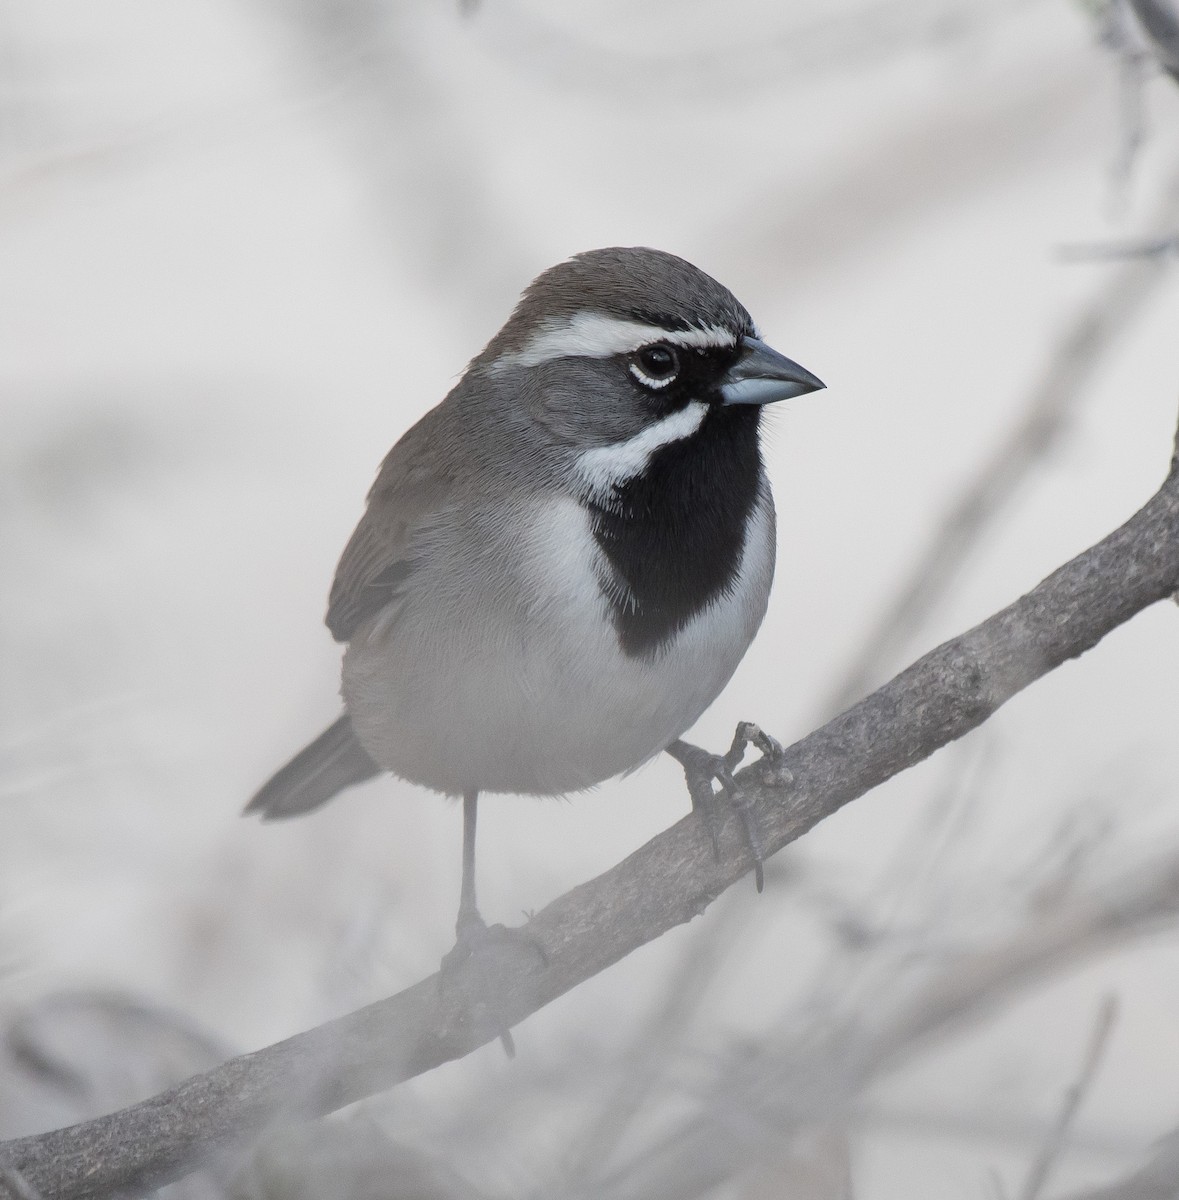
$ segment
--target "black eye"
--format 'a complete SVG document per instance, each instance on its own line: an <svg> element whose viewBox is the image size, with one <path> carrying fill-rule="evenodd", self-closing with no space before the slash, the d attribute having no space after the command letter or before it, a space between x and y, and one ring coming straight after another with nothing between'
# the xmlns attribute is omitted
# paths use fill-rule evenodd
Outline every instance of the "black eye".
<svg viewBox="0 0 1179 1200"><path fill-rule="evenodd" d="M655 344L641 348L634 354L630 369L633 375L642 383L648 387L660 388L670 383L678 373L680 365L678 355L673 348L665 344Z"/></svg>

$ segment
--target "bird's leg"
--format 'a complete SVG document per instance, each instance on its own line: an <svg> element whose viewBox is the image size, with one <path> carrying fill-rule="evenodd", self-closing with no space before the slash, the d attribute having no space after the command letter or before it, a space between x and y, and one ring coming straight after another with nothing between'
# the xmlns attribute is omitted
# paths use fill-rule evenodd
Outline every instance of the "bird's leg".
<svg viewBox="0 0 1179 1200"><path fill-rule="evenodd" d="M463 830L462 875L459 907L456 923L456 944L444 958L442 966L444 975L470 959L481 978L484 991L491 992L491 980L480 955L487 953L498 932L507 933L502 926L496 926L494 932L485 922L478 910L476 895L475 857L478 792L473 790L463 793ZM515 1057L514 1041L506 1022L500 1021L499 1038L508 1057Z"/></svg>
<svg viewBox="0 0 1179 1200"><path fill-rule="evenodd" d="M785 782L784 769L779 764L784 751L780 744L751 722L739 722L729 751L722 755L717 755L678 739L665 748L683 767L693 808L704 822L712 842L714 854L719 858L715 813L716 804L722 796L735 808L741 820L747 844L755 862L755 883L758 893L764 888L764 846L751 809L732 776L750 744L759 749L767 766L774 769L776 782ZM719 791L714 790L713 783L719 784Z"/></svg>
<svg viewBox="0 0 1179 1200"><path fill-rule="evenodd" d="M492 998L493 1015L499 1018L502 1014L495 1012L496 977L503 974L505 967L499 956L505 953L519 953L519 947L523 947L547 968L549 960L543 947L530 933L498 924L488 926L479 912L476 899L476 875L475 856L478 791L471 790L463 795L463 841L462 878L459 908L456 924L456 944L442 961L443 979L470 959L483 992ZM515 1047L507 1022L501 1018L498 1022L500 1041L509 1057L514 1057Z"/></svg>
<svg viewBox="0 0 1179 1200"><path fill-rule="evenodd" d="M486 925L478 911L476 896L475 857L478 791L464 793L463 802L463 831L462 876L459 909L456 924L456 941L461 945L472 928L486 929Z"/></svg>

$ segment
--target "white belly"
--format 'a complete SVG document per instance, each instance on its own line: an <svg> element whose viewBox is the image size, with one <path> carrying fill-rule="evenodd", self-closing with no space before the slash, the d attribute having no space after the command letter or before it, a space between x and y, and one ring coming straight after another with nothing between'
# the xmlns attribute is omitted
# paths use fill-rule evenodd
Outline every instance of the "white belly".
<svg viewBox="0 0 1179 1200"><path fill-rule="evenodd" d="M774 519L767 488L751 522L735 585L712 601L652 658L632 658L622 652L595 571L598 551L585 509L573 499L544 499L510 523L526 532L511 549L512 564L497 592L478 594L453 586L428 587L429 579L414 574L414 595L397 610L380 614L360 630L344 656L343 693L358 739L379 766L449 795L471 790L543 794L575 792L637 766L664 749L702 714L732 675L764 616L774 564Z"/></svg>

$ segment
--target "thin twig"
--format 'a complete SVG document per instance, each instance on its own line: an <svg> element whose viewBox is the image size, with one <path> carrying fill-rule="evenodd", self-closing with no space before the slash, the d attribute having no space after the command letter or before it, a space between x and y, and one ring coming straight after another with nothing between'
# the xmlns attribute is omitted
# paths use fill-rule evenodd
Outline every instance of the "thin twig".
<svg viewBox="0 0 1179 1200"><path fill-rule="evenodd" d="M1158 1143L1155 1152L1143 1167L1123 1179L1094 1188L1071 1192L1059 1200L1179 1200L1179 1131L1173 1131Z"/></svg>
<svg viewBox="0 0 1179 1200"><path fill-rule="evenodd" d="M561 1196L566 1200L596 1194L596 1180L655 1088L677 1041L681 1040L708 993L708 986L738 938L737 924L745 907L731 902L718 912L709 936L696 938L680 961L664 991L661 1003L635 1036L629 1054L623 1055L627 1072L613 1089L565 1159Z"/></svg>
<svg viewBox="0 0 1179 1200"><path fill-rule="evenodd" d="M827 1033L820 1038L812 1027L770 1049L760 1046L754 1059L733 1061L692 1115L624 1162L602 1180L598 1200L655 1200L684 1195L688 1179L703 1195L741 1169L755 1155L759 1138L780 1145L802 1126L847 1117L866 1088L911 1064L919 1054L989 1017L1023 993L1132 938L1156 935L1179 919L1179 853L1147 868L1139 868L1084 895L1065 898L1051 911L1038 914L1036 923L958 957L914 988L897 984L880 990L873 1005L857 1005L848 1016L827 1018Z"/></svg>
<svg viewBox="0 0 1179 1200"><path fill-rule="evenodd" d="M1123 264L1113 272L1100 292L1076 315L1058 343L1007 435L960 493L932 533L897 594L866 635L820 713L838 712L865 693L891 665L945 597L983 536L1018 489L1068 429L1079 395L1104 361L1107 349L1133 322L1164 281L1170 278L1162 255ZM1179 198L1178 174L1169 183L1150 224L1165 225L1173 221Z"/></svg>
<svg viewBox="0 0 1179 1200"><path fill-rule="evenodd" d="M1067 1091L1055 1122L1030 1168L1020 1195L1020 1200L1037 1200L1066 1143L1078 1110L1090 1088L1105 1051L1117 1014L1118 1008L1116 997L1111 995L1105 998L1099 1008L1078 1078Z"/></svg>
<svg viewBox="0 0 1179 1200"><path fill-rule="evenodd" d="M1179 9L1174 0L1127 0L1149 37L1151 46L1161 66L1179 83Z"/></svg>
<svg viewBox="0 0 1179 1200"><path fill-rule="evenodd" d="M1072 263L1164 257L1169 254L1179 254L1179 233L1117 241L1076 243L1064 243L1057 248L1056 255L1060 261Z"/></svg>

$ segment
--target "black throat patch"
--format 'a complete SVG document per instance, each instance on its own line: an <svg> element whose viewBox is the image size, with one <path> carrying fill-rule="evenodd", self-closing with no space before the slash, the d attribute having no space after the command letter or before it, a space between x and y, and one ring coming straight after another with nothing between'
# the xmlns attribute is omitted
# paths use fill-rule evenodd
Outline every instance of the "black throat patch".
<svg viewBox="0 0 1179 1200"><path fill-rule="evenodd" d="M710 407L700 429L690 437L664 445L652 457L644 473L614 488L610 503L589 501L593 533L616 577L602 581L623 652L632 657L651 657L702 609L734 583L744 547L746 525L756 502L761 470L758 436L760 410L752 406Z"/></svg>

